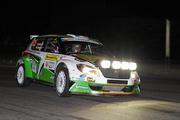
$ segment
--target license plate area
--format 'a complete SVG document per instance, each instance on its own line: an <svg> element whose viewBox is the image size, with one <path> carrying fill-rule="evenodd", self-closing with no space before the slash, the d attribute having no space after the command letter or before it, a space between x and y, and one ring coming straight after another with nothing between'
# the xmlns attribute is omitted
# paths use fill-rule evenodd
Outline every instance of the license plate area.
<svg viewBox="0 0 180 120"><path fill-rule="evenodd" d="M125 87L123 86L103 86L102 89L106 91L123 91L121 90Z"/></svg>

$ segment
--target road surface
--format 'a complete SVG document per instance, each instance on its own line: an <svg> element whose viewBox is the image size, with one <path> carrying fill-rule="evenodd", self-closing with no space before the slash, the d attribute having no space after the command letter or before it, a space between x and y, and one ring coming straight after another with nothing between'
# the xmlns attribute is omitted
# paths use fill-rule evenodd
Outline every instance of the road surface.
<svg viewBox="0 0 180 120"><path fill-rule="evenodd" d="M154 77L150 75L143 76L141 73L142 89L142 94L139 96L102 96L100 97L80 95L74 95L70 97L61 98L57 96L55 92L51 87L33 83L30 87L18 88L14 78L15 68L8 66L1 66L0 69L0 120L93 120L97 119L102 120L180 120L180 79L174 78L159 76Z"/></svg>

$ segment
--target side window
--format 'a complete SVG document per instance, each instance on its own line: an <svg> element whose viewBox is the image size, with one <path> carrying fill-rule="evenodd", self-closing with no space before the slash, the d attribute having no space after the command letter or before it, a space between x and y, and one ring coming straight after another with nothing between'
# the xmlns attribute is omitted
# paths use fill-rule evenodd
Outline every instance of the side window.
<svg viewBox="0 0 180 120"><path fill-rule="evenodd" d="M45 52L46 50L46 52L57 53L57 54L60 53L60 47L58 39L59 38L55 38L51 37L53 38L48 38L46 48Z"/></svg>
<svg viewBox="0 0 180 120"><path fill-rule="evenodd" d="M34 38L32 41L31 49L34 50L40 51L44 51L45 45L45 40L41 38Z"/></svg>

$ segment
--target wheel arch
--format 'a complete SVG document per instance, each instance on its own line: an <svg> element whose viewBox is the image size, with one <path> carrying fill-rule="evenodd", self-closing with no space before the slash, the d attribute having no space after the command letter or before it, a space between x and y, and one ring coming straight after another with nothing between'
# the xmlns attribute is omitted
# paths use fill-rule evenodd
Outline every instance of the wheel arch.
<svg viewBox="0 0 180 120"><path fill-rule="evenodd" d="M21 57L18 61L16 65L17 68L19 65L23 65L25 72L25 77L29 78L33 78L32 65L30 59L27 57Z"/></svg>
<svg viewBox="0 0 180 120"><path fill-rule="evenodd" d="M57 75L57 72L62 68L66 68L69 76L69 69L67 64L63 62L61 62L59 63L58 64L55 70L55 75Z"/></svg>

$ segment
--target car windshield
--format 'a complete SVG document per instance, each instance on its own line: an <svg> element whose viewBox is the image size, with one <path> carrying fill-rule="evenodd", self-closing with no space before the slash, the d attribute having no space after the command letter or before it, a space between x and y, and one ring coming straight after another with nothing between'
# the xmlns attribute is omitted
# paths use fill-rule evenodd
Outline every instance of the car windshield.
<svg viewBox="0 0 180 120"><path fill-rule="evenodd" d="M91 43L83 42L67 41L62 43L63 45L65 54L100 54L102 51L102 45L99 45Z"/></svg>

